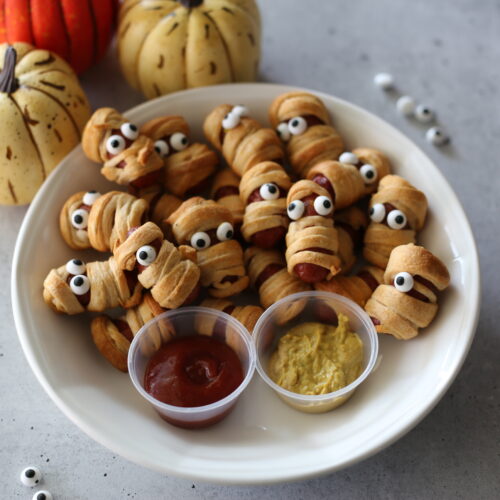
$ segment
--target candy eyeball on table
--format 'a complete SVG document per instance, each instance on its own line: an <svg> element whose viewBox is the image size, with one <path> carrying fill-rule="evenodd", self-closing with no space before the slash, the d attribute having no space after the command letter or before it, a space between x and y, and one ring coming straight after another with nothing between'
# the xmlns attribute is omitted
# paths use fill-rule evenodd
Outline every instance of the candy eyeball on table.
<svg viewBox="0 0 500 500"><path fill-rule="evenodd" d="M47 490L39 490L33 494L32 500L53 500L53 495Z"/></svg>
<svg viewBox="0 0 500 500"><path fill-rule="evenodd" d="M428 142L437 146L443 145L449 142L449 138L440 127L433 127L428 129L426 133L426 138Z"/></svg>
<svg viewBox="0 0 500 500"><path fill-rule="evenodd" d="M417 121L421 122L422 123L428 123L432 121L434 119L435 115L434 111L429 107L424 105L418 105L415 109L414 115Z"/></svg>
<svg viewBox="0 0 500 500"><path fill-rule="evenodd" d="M374 83L375 85L383 90L390 90L394 88L394 78L391 74L383 72L376 74L374 78Z"/></svg>
<svg viewBox="0 0 500 500"><path fill-rule="evenodd" d="M415 100L412 97L408 96L402 96L397 100L396 105L397 109L402 115L409 116L413 114L415 110L416 106Z"/></svg>
<svg viewBox="0 0 500 500"><path fill-rule="evenodd" d="M40 469L35 466L29 466L22 470L20 477L22 484L29 487L33 487L37 485L42 479L42 475Z"/></svg>
<svg viewBox="0 0 500 500"><path fill-rule="evenodd" d="M284 142L288 142L291 138L291 134L287 123L286 122L282 122L276 127L276 131L280 139Z"/></svg>
<svg viewBox="0 0 500 500"><path fill-rule="evenodd" d="M340 156L338 160L341 163L350 164L354 165L358 164L359 160L356 154L355 154L351 152L343 152Z"/></svg>

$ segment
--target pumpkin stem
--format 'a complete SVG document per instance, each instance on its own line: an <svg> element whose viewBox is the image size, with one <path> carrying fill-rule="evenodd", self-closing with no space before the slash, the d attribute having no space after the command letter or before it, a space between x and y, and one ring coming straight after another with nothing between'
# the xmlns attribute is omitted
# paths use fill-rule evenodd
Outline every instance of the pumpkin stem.
<svg viewBox="0 0 500 500"><path fill-rule="evenodd" d="M15 70L17 58L17 53L15 49L10 45L5 52L3 68L0 74L0 92L8 93L9 94L15 92L19 86L19 84L15 77Z"/></svg>
<svg viewBox="0 0 500 500"><path fill-rule="evenodd" d="M190 9L191 8L197 7L203 3L203 0L179 0L181 4L185 7Z"/></svg>

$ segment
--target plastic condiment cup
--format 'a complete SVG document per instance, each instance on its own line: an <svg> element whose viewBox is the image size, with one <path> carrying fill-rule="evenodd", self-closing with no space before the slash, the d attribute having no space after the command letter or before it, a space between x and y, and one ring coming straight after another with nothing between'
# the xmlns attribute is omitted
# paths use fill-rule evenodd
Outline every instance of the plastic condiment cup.
<svg viewBox="0 0 500 500"><path fill-rule="evenodd" d="M250 335L241 323L226 313L217 310L201 307L186 307L165 312L151 320L140 329L134 338L129 350L128 359L128 371L133 384L139 393L150 403L163 419L174 425L185 428L201 428L214 424L222 419L232 410L238 399L251 380L255 370L256 354L254 344ZM243 372L243 379L239 386L231 393L222 399L208 405L193 407L181 407L164 403L151 396L144 388L144 378L147 365L151 357L165 344L174 338L185 337L203 333L199 325L212 324L218 340L222 340L233 349L240 359Z"/></svg>
<svg viewBox="0 0 500 500"><path fill-rule="evenodd" d="M334 293L315 291L310 291L290 295L280 300L267 309L259 319L254 329L253 336L256 345L257 355L257 371L262 378L277 394L282 400L295 409L310 413L320 413L328 411L339 406L349 399L359 385L364 382L374 368L378 353L378 337L374 326L371 320L364 310L351 300ZM348 385L334 392L318 395L304 395L286 390L274 382L268 374L269 359L277 347L280 338L294 326L307 322L314 322L330 324L336 324L336 317L341 313L348 317L350 330L358 334L363 343L363 364L361 373L358 378ZM294 309L299 312L294 317L290 317L289 311ZM283 316L288 316L288 320L283 323Z"/></svg>

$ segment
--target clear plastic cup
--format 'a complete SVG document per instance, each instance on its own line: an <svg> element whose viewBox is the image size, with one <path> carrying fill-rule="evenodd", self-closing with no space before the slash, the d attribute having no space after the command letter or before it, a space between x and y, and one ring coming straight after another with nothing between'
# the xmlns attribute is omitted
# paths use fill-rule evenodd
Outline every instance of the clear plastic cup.
<svg viewBox="0 0 500 500"><path fill-rule="evenodd" d="M134 338L128 354L128 371L133 384L137 390L155 409L163 419L174 425L185 428L198 428L210 426L221 420L232 410L238 399L251 380L255 370L256 357L254 344L250 335L241 323L226 313L212 309L200 307L187 307L168 311L156 317L141 328ZM240 359L243 371L243 380L234 391L222 399L208 405L193 407L180 407L164 403L151 396L144 388L144 376L148 362L160 347L174 338L191 336L197 334L207 334L207 330L199 327L203 324L209 324L213 325L212 331L218 340L222 340L234 350Z"/></svg>
<svg viewBox="0 0 500 500"><path fill-rule="evenodd" d="M317 291L310 291L290 295L280 300L267 309L259 319L254 329L253 336L257 352L257 371L262 378L277 394L285 403L298 410L309 413L322 413L333 409L346 402L360 384L364 382L374 367L378 353L378 338L374 325L364 310L351 300L334 293ZM336 316L340 312L349 318L350 330L356 332L363 342L363 364L361 373L358 378L348 385L334 392L318 395L304 395L286 390L274 382L268 374L269 358L276 349L279 339L291 328L304 322L314 322L335 324ZM294 309L296 304L298 312L293 318L288 314L290 310ZM283 322L284 315L288 315L288 320Z"/></svg>

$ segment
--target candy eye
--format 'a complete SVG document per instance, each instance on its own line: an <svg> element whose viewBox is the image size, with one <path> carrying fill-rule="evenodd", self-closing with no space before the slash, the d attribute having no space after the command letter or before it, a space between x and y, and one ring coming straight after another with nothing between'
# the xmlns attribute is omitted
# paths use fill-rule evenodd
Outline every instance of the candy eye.
<svg viewBox="0 0 500 500"><path fill-rule="evenodd" d="M94 190L91 191L87 192L86 192L83 197L82 201L84 205L91 206L95 203L95 202L101 195L102 194Z"/></svg>
<svg viewBox="0 0 500 500"><path fill-rule="evenodd" d="M112 135L107 139L106 144L106 149L109 154L116 155L123 151L126 146L125 138L120 135Z"/></svg>
<svg viewBox="0 0 500 500"><path fill-rule="evenodd" d="M415 109L414 115L416 119L417 120L422 123L427 123L431 122L434 118L434 113L431 108L428 107L424 105L418 105Z"/></svg>
<svg viewBox="0 0 500 500"><path fill-rule="evenodd" d="M267 183L265 184L264 184L260 187L259 192L260 196L265 200L274 200L279 198L280 192L279 194L279 189L277 185L273 183Z"/></svg>
<svg viewBox="0 0 500 500"><path fill-rule="evenodd" d="M326 216L330 214L333 210L333 204L331 200L327 197L325 196L318 196L314 201L314 208L317 213L322 216Z"/></svg>
<svg viewBox="0 0 500 500"><path fill-rule="evenodd" d="M188 139L186 135L182 133L178 132L173 134L170 138L170 144L174 150L179 151L181 151L187 148L188 144Z"/></svg>
<svg viewBox="0 0 500 500"><path fill-rule="evenodd" d="M23 485L33 487L41 481L42 475L40 469L34 466L31 466L24 469L23 470L20 475L20 479Z"/></svg>
<svg viewBox="0 0 500 500"><path fill-rule="evenodd" d="M148 266L154 262L157 256L156 249L152 246L146 245L139 248L136 253L136 258L138 263L143 266Z"/></svg>
<svg viewBox="0 0 500 500"><path fill-rule="evenodd" d="M75 295L85 295L90 289L90 282L87 276L83 275L75 275L70 281L70 287L72 291Z"/></svg>
<svg viewBox="0 0 500 500"><path fill-rule="evenodd" d="M388 213L387 219L387 223L389 227L396 230L403 229L407 223L407 219L403 212L399 210L393 210Z"/></svg>
<svg viewBox="0 0 500 500"><path fill-rule="evenodd" d="M157 140L154 144L155 151L162 157L166 157L169 153L169 146L167 142L163 140Z"/></svg>
<svg viewBox="0 0 500 500"><path fill-rule="evenodd" d="M74 275L80 275L85 273L86 271L86 266L84 262L79 259L73 259L69 261L68 261L66 265L66 270L69 274Z"/></svg>
<svg viewBox="0 0 500 500"><path fill-rule="evenodd" d="M297 200L292 202L288 205L287 211L289 218L293 220L297 220L301 218L303 214L305 209L304 204L301 200Z"/></svg>
<svg viewBox="0 0 500 500"><path fill-rule="evenodd" d="M428 129L426 133L426 137L427 141L437 146L443 145L449 142L450 138L445 134L441 128L437 127L433 127Z"/></svg>
<svg viewBox="0 0 500 500"><path fill-rule="evenodd" d="M218 227L216 233L216 235L219 241L225 241L229 240L233 237L234 233L234 230L232 225L228 222L222 222Z"/></svg>
<svg viewBox="0 0 500 500"><path fill-rule="evenodd" d="M372 206L369 211L369 216L372 221L377 223L381 223L384 219L386 214L386 211L384 205L380 203L379 203Z"/></svg>
<svg viewBox="0 0 500 500"><path fill-rule="evenodd" d="M288 123L288 127L291 134L295 135L299 135L305 132L307 128L307 122L304 118L299 116L299 117L292 118Z"/></svg>
<svg viewBox="0 0 500 500"><path fill-rule="evenodd" d="M291 134L287 123L286 122L282 122L277 126L276 131L280 139L284 142L288 142L291 138Z"/></svg>
<svg viewBox="0 0 500 500"><path fill-rule="evenodd" d="M342 163L347 164L357 165L359 162L359 158L354 153L350 152L345 152L340 155L340 156L338 161Z"/></svg>
<svg viewBox="0 0 500 500"><path fill-rule="evenodd" d="M229 130L234 128L239 125L240 121L240 116L234 113L230 112L224 118L222 122L222 125L225 130Z"/></svg>
<svg viewBox="0 0 500 500"><path fill-rule="evenodd" d="M376 168L373 165L369 164L364 164L359 170L362 177L363 177L364 181L366 184L370 184L374 183L377 179L378 176Z"/></svg>
<svg viewBox="0 0 500 500"><path fill-rule="evenodd" d="M245 117L248 116L249 112L248 108L242 105L237 105L232 108L231 113L241 117Z"/></svg>
<svg viewBox="0 0 500 500"><path fill-rule="evenodd" d="M139 135L138 128L135 124L129 123L125 123L121 125L120 130L123 135L129 140L133 140L137 139L138 135Z"/></svg>
<svg viewBox="0 0 500 500"><path fill-rule="evenodd" d="M403 292L409 292L413 288L414 282L412 275L406 272L399 272L394 278L394 286L398 291Z"/></svg>
<svg viewBox="0 0 500 500"><path fill-rule="evenodd" d="M53 500L53 495L47 490L40 490L36 492L35 492L32 498L32 500Z"/></svg>
<svg viewBox="0 0 500 500"><path fill-rule="evenodd" d="M71 223L74 228L79 229L86 229L88 224L88 220L89 212L86 210L81 208L76 210L72 212L71 217Z"/></svg>
<svg viewBox="0 0 500 500"><path fill-rule="evenodd" d="M210 246L211 242L209 235L205 232L198 232L192 235L190 242L192 247L198 250L206 249Z"/></svg>

